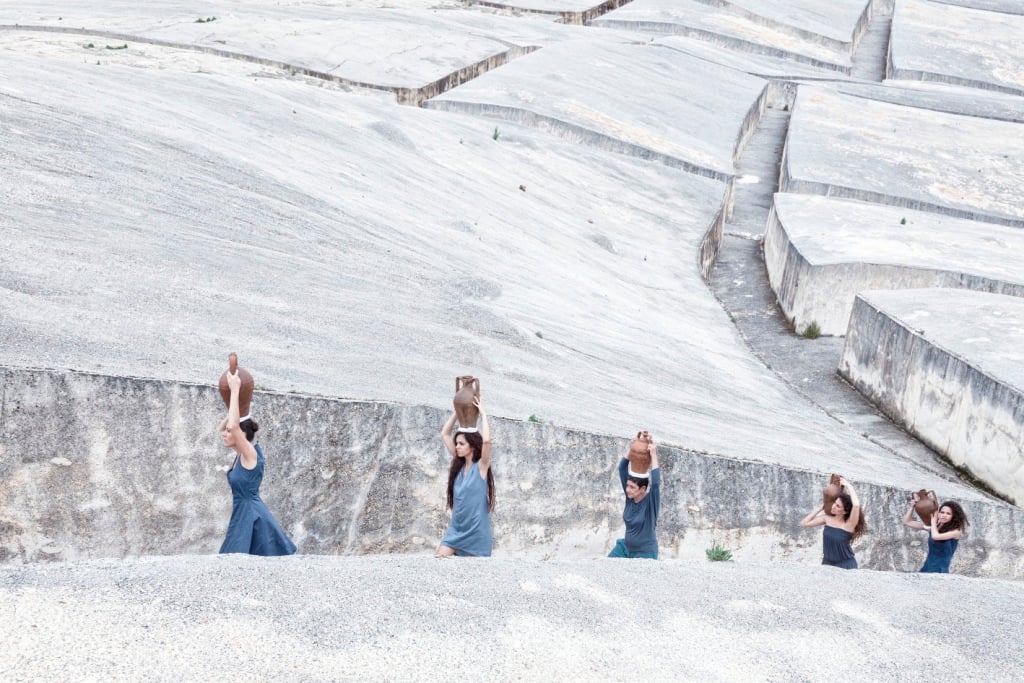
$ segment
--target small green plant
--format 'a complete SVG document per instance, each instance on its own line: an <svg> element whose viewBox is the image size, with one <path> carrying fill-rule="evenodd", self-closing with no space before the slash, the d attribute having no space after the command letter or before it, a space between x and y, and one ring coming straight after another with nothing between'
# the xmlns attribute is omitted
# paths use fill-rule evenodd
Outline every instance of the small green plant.
<svg viewBox="0 0 1024 683"><path fill-rule="evenodd" d="M201 17L196 19L194 23L207 23L215 21L217 18L213 16L209 17Z"/></svg>
<svg viewBox="0 0 1024 683"><path fill-rule="evenodd" d="M714 542L712 546L706 550L706 556L709 561L716 562L732 562L732 553L728 550L716 542Z"/></svg>
<svg viewBox="0 0 1024 683"><path fill-rule="evenodd" d="M906 225L907 221L905 217L902 217L900 223L902 225Z"/></svg>
<svg viewBox="0 0 1024 683"><path fill-rule="evenodd" d="M528 417L528 421L535 423L542 424L543 420L538 417L534 414L532 414Z"/></svg>
<svg viewBox="0 0 1024 683"><path fill-rule="evenodd" d="M109 50L123 50L128 48L128 44L124 44L120 45L116 45L114 46L108 45L106 45L106 49Z"/></svg>
<svg viewBox="0 0 1024 683"><path fill-rule="evenodd" d="M767 369L772 370L772 364L770 363L766 363L766 367Z"/></svg>
<svg viewBox="0 0 1024 683"><path fill-rule="evenodd" d="M86 44L83 47L87 49L91 49L95 47L94 43L91 42Z"/></svg>
<svg viewBox="0 0 1024 683"><path fill-rule="evenodd" d="M495 127L493 132L492 135L492 139L496 141L498 140L500 135L498 127Z"/></svg>
<svg viewBox="0 0 1024 683"><path fill-rule="evenodd" d="M808 339L815 339L819 338L821 334L821 330L819 324L815 321L813 321L805 327L803 332L803 336Z"/></svg>

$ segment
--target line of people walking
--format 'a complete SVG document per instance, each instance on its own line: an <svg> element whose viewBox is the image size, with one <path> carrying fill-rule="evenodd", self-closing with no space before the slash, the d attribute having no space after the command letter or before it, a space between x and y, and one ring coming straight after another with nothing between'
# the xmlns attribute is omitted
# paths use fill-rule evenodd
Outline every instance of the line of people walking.
<svg viewBox="0 0 1024 683"><path fill-rule="evenodd" d="M450 522L436 551L436 557L470 556L487 558L492 553L493 535L490 517L495 505L495 484L492 466L490 428L477 386L476 392L465 398L464 407L473 406L469 417L459 414L459 403L440 431L441 441L451 457L446 488L446 508L451 511ZM245 553L269 556L293 554L297 549L258 495L266 462L260 446L253 443L258 427L248 411L248 399L244 417L240 407L242 378L234 360L222 379L222 391L229 409L219 428L223 444L236 452L227 476L233 498L233 509L221 553ZM656 442L648 432L639 432L627 453L618 461L618 475L625 498L623 512L625 535L617 540L608 557L658 559L657 522L660 510L661 474ZM823 565L855 570L858 564L851 544L868 530L859 496L850 482L835 475L823 495L823 503L798 522L801 527L823 527ZM961 505L953 501L944 501L926 523L915 517L916 510L913 500L902 521L907 528L928 532L928 555L920 571L948 573L954 552L969 523Z"/></svg>

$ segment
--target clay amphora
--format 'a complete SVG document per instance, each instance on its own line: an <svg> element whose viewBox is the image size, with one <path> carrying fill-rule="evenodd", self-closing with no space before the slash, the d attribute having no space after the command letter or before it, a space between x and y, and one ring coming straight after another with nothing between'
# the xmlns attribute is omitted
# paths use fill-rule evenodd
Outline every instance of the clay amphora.
<svg viewBox="0 0 1024 683"><path fill-rule="evenodd" d="M456 392L453 400L453 404L461 431L477 431L477 423L479 415L479 411L473 403L475 397L480 396L480 384L479 379L469 376L460 376L455 378L455 384Z"/></svg>
<svg viewBox="0 0 1024 683"><path fill-rule="evenodd" d="M241 384L239 391L239 417L244 418L249 415L251 400L254 388L254 378L246 369L238 367L237 355L233 352L229 356L229 369L222 374L218 383L219 391L226 406L230 407L230 399L231 393L227 381L228 374L237 371Z"/></svg>
<svg viewBox="0 0 1024 683"><path fill-rule="evenodd" d="M830 477L828 485L823 489L823 508L826 514L831 514L831 508L837 498L842 492L842 487L840 483L840 475L833 473Z"/></svg>
<svg viewBox="0 0 1024 683"><path fill-rule="evenodd" d="M636 437L631 444L628 459L630 464L629 469L638 474L647 474L650 468L652 460L649 450L652 439L647 431L639 431Z"/></svg>
<svg viewBox="0 0 1024 683"><path fill-rule="evenodd" d="M920 491L912 494L912 498L915 510L921 520L925 525L930 526L932 515L939 509L938 501L935 492L922 489Z"/></svg>

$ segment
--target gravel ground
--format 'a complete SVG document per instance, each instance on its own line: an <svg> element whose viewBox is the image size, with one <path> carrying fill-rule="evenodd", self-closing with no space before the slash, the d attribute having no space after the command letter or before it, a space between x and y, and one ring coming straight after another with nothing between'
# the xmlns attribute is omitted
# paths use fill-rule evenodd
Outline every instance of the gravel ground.
<svg viewBox="0 0 1024 683"><path fill-rule="evenodd" d="M1017 640L1024 611L1024 583L961 577L843 570L790 563L757 564L617 560L537 561L505 559L439 560L426 556L256 558L237 556L185 556L1 568L0 576L0 678L7 681L50 680L551 680L665 680L874 681L929 677L957 680L1011 681L1024 679L1024 656Z"/></svg>

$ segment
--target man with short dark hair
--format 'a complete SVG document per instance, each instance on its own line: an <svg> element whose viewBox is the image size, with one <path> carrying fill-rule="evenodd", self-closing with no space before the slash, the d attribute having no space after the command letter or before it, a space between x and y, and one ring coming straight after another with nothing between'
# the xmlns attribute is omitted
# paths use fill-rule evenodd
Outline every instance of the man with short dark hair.
<svg viewBox="0 0 1024 683"><path fill-rule="evenodd" d="M626 527L625 537L619 540L607 557L658 559L658 544L656 536L656 526L660 505L660 490L661 476L657 455L656 446L652 439L644 432L647 442L647 450L650 456L650 468L645 472L634 471L628 455L622 458L619 464L620 479L626 498L623 517Z"/></svg>

